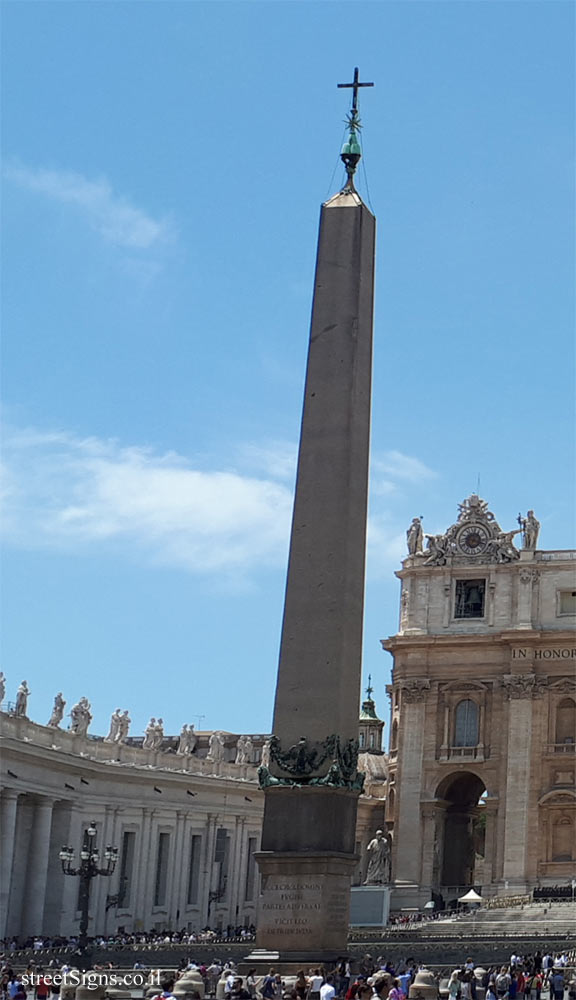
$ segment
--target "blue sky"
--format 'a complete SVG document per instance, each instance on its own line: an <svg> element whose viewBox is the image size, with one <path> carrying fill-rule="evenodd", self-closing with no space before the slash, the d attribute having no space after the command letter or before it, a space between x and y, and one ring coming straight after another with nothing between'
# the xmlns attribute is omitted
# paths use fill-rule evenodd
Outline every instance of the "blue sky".
<svg viewBox="0 0 576 1000"><path fill-rule="evenodd" d="M574 7L572 3L475 0L444 2L58 2L42 1L3 5L3 325L4 517L2 665L12 698L22 677L30 682L30 717L45 722L57 689L71 705L85 693L93 703L95 732L104 732L114 707L129 708L138 734L150 715L162 714L169 732L190 721L202 727L265 733L270 727L284 587L295 453L299 430L319 205L342 181L338 156L349 95L335 86L350 79L355 64L376 88L361 93L365 157L359 185L378 217L372 469L364 663L384 718L390 661L378 641L397 629L398 569L408 522L417 513L431 533L454 522L459 501L478 487L506 529L530 506L542 521L541 546L562 549L574 545L573 395L574 391Z"/></svg>

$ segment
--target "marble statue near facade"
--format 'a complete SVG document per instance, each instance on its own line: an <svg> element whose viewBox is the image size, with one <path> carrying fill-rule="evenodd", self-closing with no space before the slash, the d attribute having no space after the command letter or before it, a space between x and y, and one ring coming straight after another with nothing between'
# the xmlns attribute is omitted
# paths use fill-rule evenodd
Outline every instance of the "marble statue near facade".
<svg viewBox="0 0 576 1000"><path fill-rule="evenodd" d="M146 728L143 743L143 749L154 749L156 729L156 718L152 716Z"/></svg>
<svg viewBox="0 0 576 1000"><path fill-rule="evenodd" d="M252 763L253 744L252 743L251 737L246 735L247 736L240 736L237 742L235 762L237 764L245 764Z"/></svg>
<svg viewBox="0 0 576 1000"><path fill-rule="evenodd" d="M158 750L160 749L164 739L163 718L158 718L155 729L155 738L154 749Z"/></svg>
<svg viewBox="0 0 576 1000"><path fill-rule="evenodd" d="M109 732L104 742L115 743L120 743L124 742L128 734L131 721L127 710L123 711L117 707L111 718Z"/></svg>
<svg viewBox="0 0 576 1000"><path fill-rule="evenodd" d="M62 692L59 692L55 697L51 716L47 724L49 727L58 728L62 720L66 703L62 696Z"/></svg>
<svg viewBox="0 0 576 1000"><path fill-rule="evenodd" d="M152 717L145 731L145 735L143 743L143 749L159 750L162 744L164 737L163 721L162 718L155 719L155 717Z"/></svg>
<svg viewBox="0 0 576 1000"><path fill-rule="evenodd" d="M514 535L521 533L519 529L507 532L498 532L495 537L489 540L487 546L487 552L493 556L496 562L501 563L507 563L519 558L519 553L512 541Z"/></svg>
<svg viewBox="0 0 576 1000"><path fill-rule="evenodd" d="M6 689L6 680L3 671L0 671L0 705L4 701Z"/></svg>
<svg viewBox="0 0 576 1000"><path fill-rule="evenodd" d="M535 516L533 510L529 510L525 519L519 514L518 521L523 534L523 548L526 550L536 550L540 528L540 523Z"/></svg>
<svg viewBox="0 0 576 1000"><path fill-rule="evenodd" d="M69 729L73 733L81 736L85 736L92 719L91 708L90 704L87 698L83 696L76 705L73 706L70 712L71 721Z"/></svg>
<svg viewBox="0 0 576 1000"><path fill-rule="evenodd" d="M271 740L269 739L265 741L265 742L262 748L261 755L261 766L269 768L271 761Z"/></svg>
<svg viewBox="0 0 576 1000"><path fill-rule="evenodd" d="M117 708L112 715L108 734L105 738L105 742L116 742L117 740L122 713L120 708Z"/></svg>
<svg viewBox="0 0 576 1000"><path fill-rule="evenodd" d="M131 719L129 715L128 710L124 710L119 720L116 741L118 743L124 743L128 735L131 722Z"/></svg>
<svg viewBox="0 0 576 1000"><path fill-rule="evenodd" d="M193 725L183 724L179 738L178 747L176 753L179 755L191 755L195 750L197 743L197 737Z"/></svg>
<svg viewBox="0 0 576 1000"><path fill-rule="evenodd" d="M218 762L224 760L224 752L225 748L224 737L221 732L215 732L210 736L209 743L209 751L206 759L211 761Z"/></svg>
<svg viewBox="0 0 576 1000"><path fill-rule="evenodd" d="M369 861L365 885L383 885L389 883L390 855L390 847L387 836L387 830L377 830L375 836L368 845L367 850Z"/></svg>
<svg viewBox="0 0 576 1000"><path fill-rule="evenodd" d="M30 692L26 680L23 680L18 688L16 698L14 714L18 717L27 717L27 703Z"/></svg>
<svg viewBox="0 0 576 1000"><path fill-rule="evenodd" d="M410 526L406 533L408 551L409 555L415 555L422 552L423 548L423 531L420 517L413 518Z"/></svg>
<svg viewBox="0 0 576 1000"><path fill-rule="evenodd" d="M425 554L426 558L426 564L445 565L450 545L449 540L446 535L432 535L426 534L427 546Z"/></svg>

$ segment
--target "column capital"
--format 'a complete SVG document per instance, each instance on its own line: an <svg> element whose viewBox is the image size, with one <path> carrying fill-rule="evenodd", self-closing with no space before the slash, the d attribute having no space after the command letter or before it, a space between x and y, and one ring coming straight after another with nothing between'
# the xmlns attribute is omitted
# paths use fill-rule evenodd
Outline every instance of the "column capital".
<svg viewBox="0 0 576 1000"><path fill-rule="evenodd" d="M431 685L429 678L408 678L400 682L400 688L403 701L409 704L423 702L430 690Z"/></svg>
<svg viewBox="0 0 576 1000"><path fill-rule="evenodd" d="M13 801L19 797L19 795L24 794L22 791L16 789L10 788L3 788L0 797L1 801Z"/></svg>
<svg viewBox="0 0 576 1000"><path fill-rule="evenodd" d="M47 796L41 793L34 793L31 797L33 801L36 808L48 809L52 810L56 802L56 798L51 796Z"/></svg>
<svg viewBox="0 0 576 1000"><path fill-rule="evenodd" d="M522 674L507 674L502 677L502 685L506 690L508 694L508 698L512 700L519 699L525 699L542 696L548 684L548 677L537 676L533 673L524 673Z"/></svg>

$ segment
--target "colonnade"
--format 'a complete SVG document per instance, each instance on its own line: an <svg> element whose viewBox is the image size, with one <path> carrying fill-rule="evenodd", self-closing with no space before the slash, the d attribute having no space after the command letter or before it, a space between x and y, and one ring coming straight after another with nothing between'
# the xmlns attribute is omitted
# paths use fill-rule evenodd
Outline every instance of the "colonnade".
<svg viewBox="0 0 576 1000"><path fill-rule="evenodd" d="M78 906L79 878L64 875L58 856L63 843L75 847L77 860L84 828L95 820L101 857L107 843L119 847L119 861L112 877L96 876L91 883L89 935L156 929L200 929L205 926L249 925L255 922L257 886L246 884L250 857L259 845L261 803L247 808L248 799L242 794L242 805L228 801L225 811L194 804L190 809L140 806L128 802L107 804L68 799L4 788L0 797L1 845L0 889L0 938L78 934L79 917ZM214 884L221 867L214 862L217 830L225 830L227 879L219 885ZM160 834L167 834L167 866L164 898L157 897ZM190 892L192 852L199 849L198 878L193 896ZM133 837L134 852L129 871L124 854L127 834ZM122 894L128 882L130 890L125 901ZM245 783L238 791L246 792Z"/></svg>

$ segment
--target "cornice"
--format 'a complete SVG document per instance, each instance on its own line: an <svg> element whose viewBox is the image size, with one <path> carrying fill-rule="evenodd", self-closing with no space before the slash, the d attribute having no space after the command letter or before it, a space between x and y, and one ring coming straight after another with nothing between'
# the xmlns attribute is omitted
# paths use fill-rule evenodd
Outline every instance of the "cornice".
<svg viewBox="0 0 576 1000"><path fill-rule="evenodd" d="M515 645L540 647L543 643L559 645L565 644L576 646L576 637L573 630L565 629L559 630L508 629L497 633L479 633L469 634L465 633L429 634L422 633L415 635L398 634L380 640L383 650L391 652L397 649L411 649L437 647L441 648L454 646L459 648L478 646L509 647Z"/></svg>
<svg viewBox="0 0 576 1000"><path fill-rule="evenodd" d="M429 576L440 576L471 569L489 572L503 573L516 572L526 568L536 568L541 571L547 570L564 569L574 570L574 564L576 560L576 550L537 550L533 553L521 549L519 561L501 563L474 558L461 561L449 561L443 565L426 565L423 558L409 556L402 563L401 569L395 570L395 576L400 579L412 576L424 577Z"/></svg>
<svg viewBox="0 0 576 1000"><path fill-rule="evenodd" d="M91 776L93 780L109 781L115 783L152 784L161 780L163 784L192 784L212 790L227 786L239 791L243 788L255 793L258 789L257 777L244 778L228 775L206 774L188 770L182 771L154 766L139 765L109 761L99 761L68 752L61 749L54 749L10 737L2 736L0 740L0 757L7 767L9 761L16 760L52 773L58 773L70 779ZM68 797L62 793L61 798Z"/></svg>

